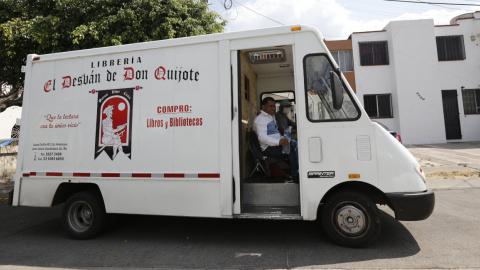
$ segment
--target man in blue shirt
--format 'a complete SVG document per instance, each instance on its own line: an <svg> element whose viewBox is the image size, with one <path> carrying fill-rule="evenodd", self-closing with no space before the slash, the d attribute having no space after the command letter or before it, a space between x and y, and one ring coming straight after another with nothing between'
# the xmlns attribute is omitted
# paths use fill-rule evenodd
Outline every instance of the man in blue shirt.
<svg viewBox="0 0 480 270"><path fill-rule="evenodd" d="M259 140L262 152L266 155L274 155L283 154L283 146L290 145L290 154L287 154L291 164L291 175L295 180L299 180L298 151L297 142L295 141L288 142L280 133L277 126L275 118L275 103L274 99L270 97L266 97L261 101L262 108L261 113L254 119L254 128Z"/></svg>

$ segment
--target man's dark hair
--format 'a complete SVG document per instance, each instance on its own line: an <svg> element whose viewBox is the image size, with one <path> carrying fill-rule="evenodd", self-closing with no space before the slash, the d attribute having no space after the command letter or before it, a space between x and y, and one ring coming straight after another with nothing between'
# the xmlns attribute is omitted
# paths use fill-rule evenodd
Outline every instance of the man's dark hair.
<svg viewBox="0 0 480 270"><path fill-rule="evenodd" d="M269 101L274 101L275 103L275 100L271 97L265 97L261 102L261 104L262 106L267 104Z"/></svg>

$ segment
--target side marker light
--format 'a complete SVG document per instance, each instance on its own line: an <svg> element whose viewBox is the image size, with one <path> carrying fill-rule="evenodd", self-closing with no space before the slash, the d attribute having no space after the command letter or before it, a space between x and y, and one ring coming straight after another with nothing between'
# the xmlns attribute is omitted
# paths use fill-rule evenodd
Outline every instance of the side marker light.
<svg viewBox="0 0 480 270"><path fill-rule="evenodd" d="M38 56L36 57L35 57L31 60L35 61L40 60L40 57Z"/></svg>
<svg viewBox="0 0 480 270"><path fill-rule="evenodd" d="M293 27L292 26L291 31L297 31L301 30L301 27L299 26L297 27Z"/></svg>
<svg viewBox="0 0 480 270"><path fill-rule="evenodd" d="M355 178L360 178L360 174L349 174L349 177L350 179Z"/></svg>

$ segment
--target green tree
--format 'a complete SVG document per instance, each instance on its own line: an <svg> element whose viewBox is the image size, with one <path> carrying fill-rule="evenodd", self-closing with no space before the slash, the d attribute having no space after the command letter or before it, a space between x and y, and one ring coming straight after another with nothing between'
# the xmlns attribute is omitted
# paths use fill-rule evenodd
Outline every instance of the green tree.
<svg viewBox="0 0 480 270"><path fill-rule="evenodd" d="M25 65L27 53L44 54L149 41L223 32L227 22L218 13L209 10L207 5L199 0L0 0L0 66L3 70L0 74L0 112L13 105L21 106L24 80L24 75L21 71L21 66Z"/></svg>

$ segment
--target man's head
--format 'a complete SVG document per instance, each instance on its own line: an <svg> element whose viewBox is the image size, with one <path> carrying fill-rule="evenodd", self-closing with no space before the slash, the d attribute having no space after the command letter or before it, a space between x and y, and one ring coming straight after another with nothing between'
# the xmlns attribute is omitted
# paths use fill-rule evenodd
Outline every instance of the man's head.
<svg viewBox="0 0 480 270"><path fill-rule="evenodd" d="M110 117L113 115L113 105L108 105L106 109L104 109L103 113Z"/></svg>
<svg viewBox="0 0 480 270"><path fill-rule="evenodd" d="M290 108L291 106L290 102L286 100L282 100L280 103L279 111L285 114L286 115L290 112Z"/></svg>
<svg viewBox="0 0 480 270"><path fill-rule="evenodd" d="M267 97L263 99L261 103L262 106L262 110L271 115L274 115L275 113L275 101L274 99L270 97Z"/></svg>

